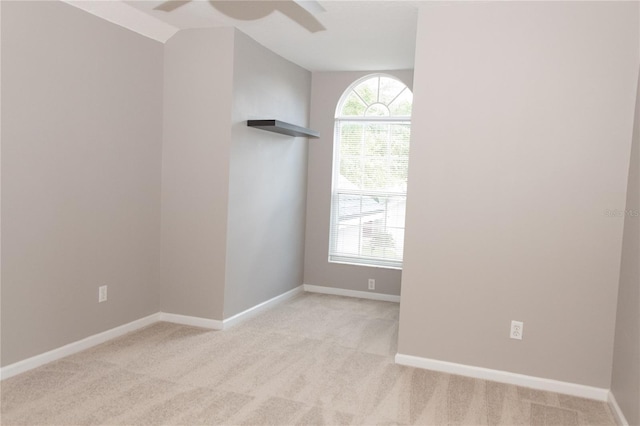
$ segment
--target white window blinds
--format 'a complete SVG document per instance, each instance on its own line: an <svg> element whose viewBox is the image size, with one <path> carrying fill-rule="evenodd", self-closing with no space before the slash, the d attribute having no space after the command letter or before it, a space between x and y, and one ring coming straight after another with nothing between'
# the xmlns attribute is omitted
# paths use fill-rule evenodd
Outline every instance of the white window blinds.
<svg viewBox="0 0 640 426"><path fill-rule="evenodd" d="M357 82L346 91L338 105L335 124L334 154L329 261L395 268L402 268L410 130L412 93L405 85L392 77L376 75Z"/></svg>

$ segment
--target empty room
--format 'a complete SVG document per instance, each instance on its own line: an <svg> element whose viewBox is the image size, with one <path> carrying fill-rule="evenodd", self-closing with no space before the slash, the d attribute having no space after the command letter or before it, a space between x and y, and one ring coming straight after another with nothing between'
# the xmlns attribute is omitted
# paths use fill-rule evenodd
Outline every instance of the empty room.
<svg viewBox="0 0 640 426"><path fill-rule="evenodd" d="M0 423L4 425L383 425L640 425L640 1L583 1L257 0L0 0Z"/></svg>

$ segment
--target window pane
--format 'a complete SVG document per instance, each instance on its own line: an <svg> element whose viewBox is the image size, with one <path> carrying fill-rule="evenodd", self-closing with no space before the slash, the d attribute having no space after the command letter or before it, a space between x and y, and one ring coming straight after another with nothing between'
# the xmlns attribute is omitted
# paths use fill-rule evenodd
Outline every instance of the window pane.
<svg viewBox="0 0 640 426"><path fill-rule="evenodd" d="M364 154L368 156L375 156L384 157L388 155L389 145L389 131L390 125L387 123L376 123L372 124L368 124L364 130Z"/></svg>
<svg viewBox="0 0 640 426"><path fill-rule="evenodd" d="M388 190L395 192L406 192L407 187L408 169L408 161L404 160L402 161L395 161L390 163L389 172L389 177Z"/></svg>
<svg viewBox="0 0 640 426"><path fill-rule="evenodd" d="M347 122L345 123L341 123L339 136L340 138L340 156L348 155L346 156L362 155L363 136L364 132L362 123L351 123Z"/></svg>
<svg viewBox="0 0 640 426"><path fill-rule="evenodd" d="M367 105L378 102L378 78L376 77L365 81L356 86L354 90L364 100Z"/></svg>
<svg viewBox="0 0 640 426"><path fill-rule="evenodd" d="M389 103L390 114L393 116L411 116L413 96L411 92L407 89L400 94L390 105Z"/></svg>
<svg viewBox="0 0 640 426"><path fill-rule="evenodd" d="M406 207L406 197L400 196L377 197L347 194L339 194L337 201L339 208L339 216L335 239L335 256L362 256L368 258L401 260L403 255L404 227L404 222Z"/></svg>
<svg viewBox="0 0 640 426"><path fill-rule="evenodd" d="M381 103L388 104L392 101L404 90L406 86L402 83L397 80L391 78L385 77L380 77L380 89L379 100Z"/></svg>
<svg viewBox="0 0 640 426"><path fill-rule="evenodd" d="M364 162L363 185L364 189L381 190L387 189L387 180L388 171L386 165L386 161L383 159L367 157Z"/></svg>
<svg viewBox="0 0 640 426"><path fill-rule="evenodd" d="M408 158L409 154L410 126L401 124L397 124L391 127L392 136L391 137L391 155L396 156L404 156Z"/></svg>
<svg viewBox="0 0 640 426"><path fill-rule="evenodd" d="M342 189L362 189L362 180L363 174L362 157L356 157L342 156L340 162L340 176L337 184L337 188Z"/></svg>
<svg viewBox="0 0 640 426"><path fill-rule="evenodd" d="M345 100L341 110L340 115L345 116L363 116L366 109L366 105L362 101L356 94L355 92L351 92L349 96Z"/></svg>

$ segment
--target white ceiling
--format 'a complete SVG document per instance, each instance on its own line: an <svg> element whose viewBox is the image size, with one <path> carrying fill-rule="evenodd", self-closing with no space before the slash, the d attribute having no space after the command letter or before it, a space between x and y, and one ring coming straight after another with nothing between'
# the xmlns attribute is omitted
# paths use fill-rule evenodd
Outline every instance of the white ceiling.
<svg viewBox="0 0 640 426"><path fill-rule="evenodd" d="M235 27L269 49L289 60L311 71L381 70L388 69L412 69L415 45L417 10L421 1L395 0L358 0L354 1L322 0L315 2L296 1L296 3L313 12L313 16L325 27L325 31L311 32L282 12L276 10L264 17L253 20L234 19L221 12L208 1L196 0L184 4L168 12L153 9L165 2L154 0L104 0L82 1L66 0L67 2L103 18L160 41L164 42L180 29L228 26ZM235 0L236 6L256 9L254 3L241 0ZM279 8L292 0L284 0L280 2L269 2Z"/></svg>

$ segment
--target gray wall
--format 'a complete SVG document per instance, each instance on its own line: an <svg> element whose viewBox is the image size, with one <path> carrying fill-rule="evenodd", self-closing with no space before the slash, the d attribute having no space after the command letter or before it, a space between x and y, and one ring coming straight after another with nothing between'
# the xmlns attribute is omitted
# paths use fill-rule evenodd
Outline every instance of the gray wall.
<svg viewBox="0 0 640 426"><path fill-rule="evenodd" d="M235 34L233 93L233 121L229 186L226 277L224 312L225 319L302 284L303 269L307 163L307 138L285 136L247 127L246 120L272 118L303 126L308 126L311 73L273 53L237 30Z"/></svg>
<svg viewBox="0 0 640 426"><path fill-rule="evenodd" d="M234 30L230 28L182 30L166 43L164 61L164 121L162 173L162 248L160 306L163 312L223 320L227 227L227 215L231 134L231 120Z"/></svg>
<svg viewBox="0 0 640 426"><path fill-rule="evenodd" d="M1 242L2 238L2 226L1 222L2 213L1 215L2 203L2 164L1 157L2 147L1 149L2 137L1 125L2 119L2 105L1 107L2 101L1 90L2 86L1 81L2 81L1 52L0 54L0 242ZM2 284L1 261L2 257L2 244L0 243L0 314L1 314L2 300L1 294ZM1 321L0 324L0 368L2 365L2 336ZM1 29L2 15L2 2L0 2L0 47L2 44L2 33Z"/></svg>
<svg viewBox="0 0 640 426"><path fill-rule="evenodd" d="M2 299L1 314L3 366L157 312L159 307L156 287L160 234L160 182L162 123L162 45L61 2L2 2L2 8ZM98 285L109 285L108 302L97 304Z"/></svg>
<svg viewBox="0 0 640 426"><path fill-rule="evenodd" d="M367 291L368 278L376 278L376 288L375 292L394 295L400 295L401 271L392 269L329 263L328 258L333 150L335 112L339 99L347 88L358 79L375 72L313 72L311 99L311 128L320 132L321 138L310 141L307 192L311 196L307 197L306 218L306 232L304 270L304 283L306 284L362 291ZM411 88L414 74L410 71L381 71L398 78Z"/></svg>
<svg viewBox="0 0 640 426"><path fill-rule="evenodd" d="M639 74L635 112L635 120L627 189L626 214L617 217L618 220L624 220L624 228L618 299L611 389L628 422L634 425L640 424L640 270L640 195L640 175L639 171L640 161L640 72Z"/></svg>
<svg viewBox="0 0 640 426"><path fill-rule="evenodd" d="M610 384L623 221L605 215L607 209L624 209L638 62L638 3L606 2L457 3L429 3L420 10L415 64L413 125L399 337L399 353L607 388ZM511 340L508 336L511 319L524 321L524 341Z"/></svg>

